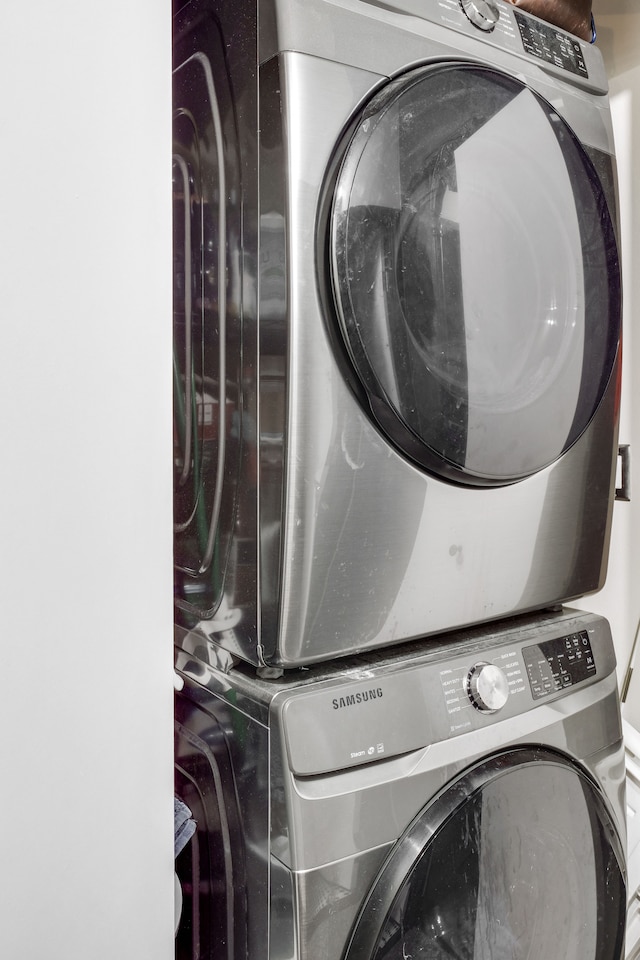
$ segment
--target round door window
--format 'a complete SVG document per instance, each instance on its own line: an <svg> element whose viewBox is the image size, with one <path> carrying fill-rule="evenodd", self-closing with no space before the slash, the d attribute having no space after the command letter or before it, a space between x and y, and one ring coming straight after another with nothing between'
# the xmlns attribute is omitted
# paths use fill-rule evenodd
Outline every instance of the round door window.
<svg viewBox="0 0 640 960"><path fill-rule="evenodd" d="M555 461L580 437L593 417L611 377L620 334L620 274L615 234L603 187L585 150L554 108L520 82L497 71L475 65L451 64L423 67L387 85L367 106L347 147L337 179L329 227L330 271L339 326L374 419L399 450L422 466L465 484L502 484L525 478Z"/></svg>
<svg viewBox="0 0 640 960"><path fill-rule="evenodd" d="M489 759L463 776L422 812L393 849L356 923L344 960L557 960L623 960L626 900L622 846L600 790L586 774L570 760L543 748L521 748Z"/></svg>

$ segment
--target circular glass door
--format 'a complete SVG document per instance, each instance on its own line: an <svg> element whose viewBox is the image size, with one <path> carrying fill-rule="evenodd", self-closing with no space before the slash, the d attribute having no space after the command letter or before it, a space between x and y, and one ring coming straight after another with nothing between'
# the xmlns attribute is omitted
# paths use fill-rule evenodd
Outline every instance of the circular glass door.
<svg viewBox="0 0 640 960"><path fill-rule="evenodd" d="M492 69L466 64L441 64L420 68L387 85L367 106L349 142L337 178L329 228L329 255L334 301L341 332L374 420L399 450L422 467L466 484L497 485L525 478L555 461L581 436L594 415L611 376L620 334L620 274L615 234L601 182L585 150L553 107L517 80Z"/></svg>
<svg viewBox="0 0 640 960"><path fill-rule="evenodd" d="M601 794L590 778L567 758L543 748L519 748L488 759L471 770L425 808L394 847L360 913L344 960L582 960L623 960L626 900L622 845Z"/></svg>

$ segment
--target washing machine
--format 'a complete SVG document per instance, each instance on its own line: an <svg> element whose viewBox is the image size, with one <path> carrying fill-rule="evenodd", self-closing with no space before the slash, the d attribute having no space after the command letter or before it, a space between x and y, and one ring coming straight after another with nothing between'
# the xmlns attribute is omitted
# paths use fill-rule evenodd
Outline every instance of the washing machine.
<svg viewBox="0 0 640 960"><path fill-rule="evenodd" d="M457 631L446 645L432 640L343 659L335 671L319 666L288 671L280 678L267 680L220 648L181 648L177 667L185 683L176 706L176 791L198 822L197 834L176 861L185 904L178 936L177 960L392 960L619 960L623 959L626 902L624 756L611 634L605 619L568 608L542 617L522 616L502 625Z"/></svg>
<svg viewBox="0 0 640 960"><path fill-rule="evenodd" d="M179 638L197 627L206 639L266 671L276 672L542 609L597 590L605 579L617 456L621 291L616 226L615 160L605 72L598 49L497 0L236 0L194 0L176 9L174 80L175 467L176 601Z"/></svg>

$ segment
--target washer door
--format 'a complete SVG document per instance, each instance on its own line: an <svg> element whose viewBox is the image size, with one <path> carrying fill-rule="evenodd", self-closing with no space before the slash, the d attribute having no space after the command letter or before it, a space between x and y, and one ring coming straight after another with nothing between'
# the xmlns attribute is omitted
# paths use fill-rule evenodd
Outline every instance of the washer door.
<svg viewBox="0 0 640 960"><path fill-rule="evenodd" d="M337 179L329 229L330 267L339 326L373 417L394 445L419 465L464 484L497 485L523 479L555 461L580 437L592 419L611 376L620 334L620 275L615 233L601 181L586 151L554 108L516 79L489 68L467 64L439 64L418 69L387 85L367 106L348 145Z"/></svg>
<svg viewBox="0 0 640 960"><path fill-rule="evenodd" d="M599 789L586 774L566 757L541 748L521 748L490 758L469 771L422 811L393 849L360 913L344 958L348 960L570 960L619 960L623 957L626 900L622 845Z"/></svg>

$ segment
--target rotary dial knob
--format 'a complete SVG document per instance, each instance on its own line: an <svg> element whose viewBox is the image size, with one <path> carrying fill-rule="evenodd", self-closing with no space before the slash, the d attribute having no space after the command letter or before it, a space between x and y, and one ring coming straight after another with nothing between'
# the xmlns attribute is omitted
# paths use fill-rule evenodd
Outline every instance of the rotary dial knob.
<svg viewBox="0 0 640 960"><path fill-rule="evenodd" d="M508 681L502 670L496 665L486 662L479 662L473 666L467 677L466 684L466 690L472 705L481 712L490 713L498 712L506 703L509 695Z"/></svg>
<svg viewBox="0 0 640 960"><path fill-rule="evenodd" d="M473 25L482 30L488 32L493 30L499 19L500 13L496 3L492 0L460 0L460 4L464 12Z"/></svg>

